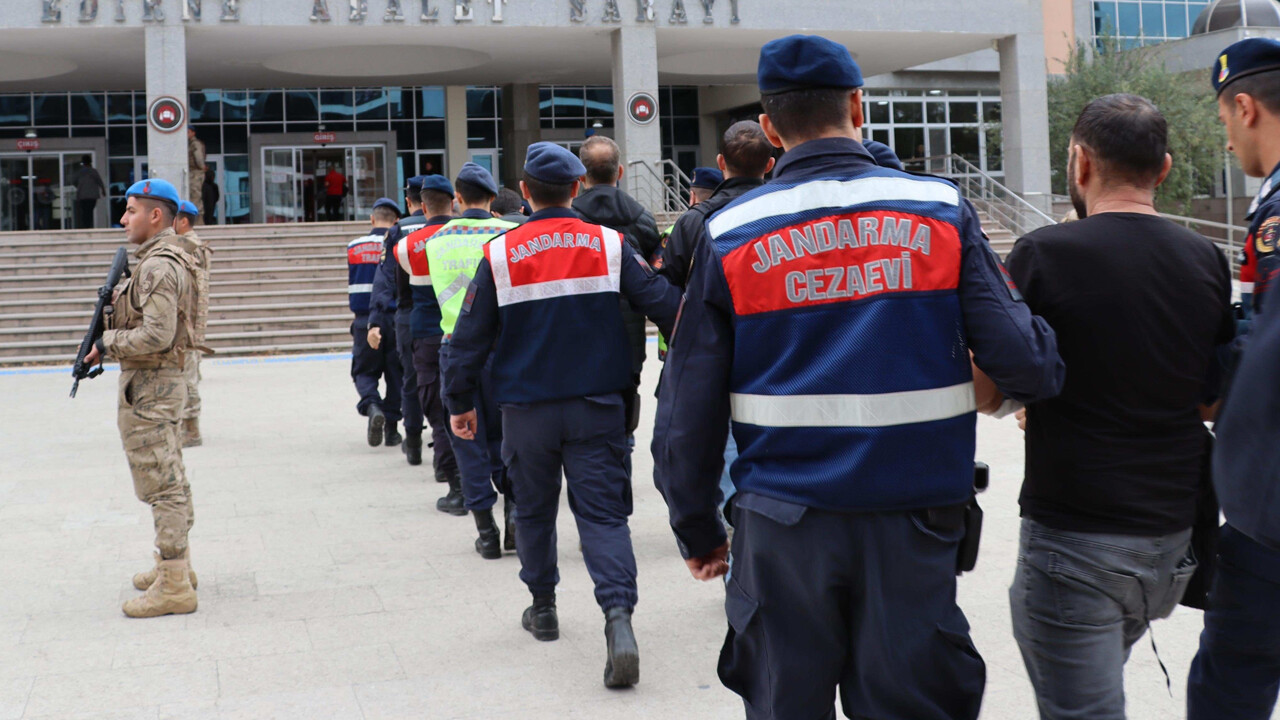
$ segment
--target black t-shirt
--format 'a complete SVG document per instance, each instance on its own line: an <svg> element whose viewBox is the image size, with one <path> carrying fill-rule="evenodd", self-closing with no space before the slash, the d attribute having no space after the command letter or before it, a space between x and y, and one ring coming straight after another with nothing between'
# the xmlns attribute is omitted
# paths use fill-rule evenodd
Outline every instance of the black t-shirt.
<svg viewBox="0 0 1280 720"><path fill-rule="evenodd" d="M1052 527L1074 531L1152 536L1191 528L1208 446L1208 434L1197 409L1214 391L1208 385L1217 346L1231 340L1234 324L1230 307L1231 283L1226 257L1206 238L1155 215L1107 212L1081 221L1042 228L1018 241L1006 265L1032 311L1053 326L1067 373L1061 396L1028 407L1025 478L1020 499L1023 515Z"/></svg>

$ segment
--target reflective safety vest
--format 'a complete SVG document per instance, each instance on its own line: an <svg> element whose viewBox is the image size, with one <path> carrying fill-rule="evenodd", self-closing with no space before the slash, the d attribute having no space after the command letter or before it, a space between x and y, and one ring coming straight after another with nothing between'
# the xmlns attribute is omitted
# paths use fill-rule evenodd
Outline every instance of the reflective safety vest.
<svg viewBox="0 0 1280 720"><path fill-rule="evenodd" d="M412 300L410 315L411 330L414 340L442 335L439 325L439 313L432 288L432 279L425 252L426 241L444 224L419 223L412 226L412 230L406 229L407 234L398 241L392 249L396 261L408 276Z"/></svg>
<svg viewBox="0 0 1280 720"><path fill-rule="evenodd" d="M962 252L960 200L956 187L944 181L879 169L853 177L827 177L794 184L770 184L745 195L711 217L707 224L709 240L727 281L734 314L735 351L730 382L733 427L740 454L731 471L738 490L834 510L886 510L962 503L972 492L976 404L959 292Z"/></svg>
<svg viewBox="0 0 1280 720"><path fill-rule="evenodd" d="M515 223L498 219L474 219L465 217L453 220L442 227L426 241L423 261L429 269L429 280L441 310L441 328L446 336L451 335L460 314L467 290L479 264L484 257L484 245L495 237L517 226Z"/></svg>

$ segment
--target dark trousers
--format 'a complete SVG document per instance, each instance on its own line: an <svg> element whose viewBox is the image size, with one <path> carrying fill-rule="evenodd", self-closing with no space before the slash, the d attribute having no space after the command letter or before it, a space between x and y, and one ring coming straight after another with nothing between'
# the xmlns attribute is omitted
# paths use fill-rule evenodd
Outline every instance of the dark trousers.
<svg viewBox="0 0 1280 720"><path fill-rule="evenodd" d="M367 416L369 405L378 405L383 411L388 421L400 420L402 373L399 357L394 350L396 337L394 331L384 332L379 350L372 348L367 341L367 315L356 315L351 328L353 344L351 374L360 398L357 407L359 414ZM379 394L379 380L385 380L385 398Z"/></svg>
<svg viewBox="0 0 1280 720"><path fill-rule="evenodd" d="M449 419L442 402L440 375L440 357L441 337L435 337L414 339L412 343L413 351L413 364L417 381L419 403L431 428L433 455L433 466L437 479L447 478L458 473L458 464L450 442Z"/></svg>
<svg viewBox="0 0 1280 720"><path fill-rule="evenodd" d="M407 311L398 311L396 315L396 348L402 370L401 413L406 434L418 436L422 435L424 415L420 399L414 360L412 332Z"/></svg>
<svg viewBox="0 0 1280 720"><path fill-rule="evenodd" d="M326 195L324 203L327 221L335 221L344 220L342 208L344 198L340 195Z"/></svg>
<svg viewBox="0 0 1280 720"><path fill-rule="evenodd" d="M1280 551L1262 545L1227 524L1223 527L1218 552L1218 566L1211 587L1199 651L1192 663L1188 680L1188 720L1268 720L1272 715L1280 688Z"/></svg>
<svg viewBox="0 0 1280 720"><path fill-rule="evenodd" d="M955 601L957 548L963 533L963 515L957 510L851 514L785 506L745 492L731 504L735 527L731 580L727 582L725 608L730 627L720 657L718 672L725 686L743 697L748 719L833 718L837 688L846 717L884 720L973 720L979 713L985 682L985 665L968 636L969 623Z"/></svg>
<svg viewBox="0 0 1280 720"><path fill-rule="evenodd" d="M558 582L556 520L558 512L562 470L569 492L569 506L575 517L587 570L595 585L595 600L604 611L614 607L634 608L637 602L636 565L627 521L633 506L624 465L627 450L622 396L617 394L528 404L506 404L502 405L503 456L518 512L516 518L517 548L522 567L520 577L534 595L553 593Z"/></svg>
<svg viewBox="0 0 1280 720"><path fill-rule="evenodd" d="M502 436L501 429L501 412L492 394L492 355L483 368L478 388L472 397L477 416L477 428L475 440L465 440L451 433L449 437L460 473L465 506L467 510L486 510L492 508L497 498L496 490L505 487L505 472L501 457Z"/></svg>
<svg viewBox="0 0 1280 720"><path fill-rule="evenodd" d="M96 199L79 199L75 201L75 207L76 229L89 229L94 227L94 211L98 200Z"/></svg>

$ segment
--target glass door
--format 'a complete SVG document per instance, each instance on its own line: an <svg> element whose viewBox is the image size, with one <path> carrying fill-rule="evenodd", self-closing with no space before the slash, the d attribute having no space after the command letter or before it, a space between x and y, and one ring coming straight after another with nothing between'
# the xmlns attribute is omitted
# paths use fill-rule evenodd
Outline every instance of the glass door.
<svg viewBox="0 0 1280 720"><path fill-rule="evenodd" d="M300 222L303 218L302 193L300 183L299 159L300 151L296 148L263 148L264 218L265 223Z"/></svg>
<svg viewBox="0 0 1280 720"><path fill-rule="evenodd" d="M27 155L14 157L0 157L0 231L22 231L31 229L31 206L29 189L30 159Z"/></svg>
<svg viewBox="0 0 1280 720"><path fill-rule="evenodd" d="M358 146L347 148L346 159L351 188L349 213L355 221L369 218L374 204L378 199L387 195L386 179L385 149L381 146Z"/></svg>
<svg viewBox="0 0 1280 720"><path fill-rule="evenodd" d="M60 157L56 155L50 156L32 155L31 160L31 169L30 178L33 201L33 230L46 230L61 229L63 220L66 214L63 210L62 199L61 172Z"/></svg>

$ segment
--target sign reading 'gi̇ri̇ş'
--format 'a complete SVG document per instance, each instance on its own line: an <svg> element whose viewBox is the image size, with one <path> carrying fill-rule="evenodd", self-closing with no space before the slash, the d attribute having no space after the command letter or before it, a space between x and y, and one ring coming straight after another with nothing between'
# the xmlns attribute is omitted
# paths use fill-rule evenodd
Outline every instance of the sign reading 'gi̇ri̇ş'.
<svg viewBox="0 0 1280 720"><path fill-rule="evenodd" d="M622 22L621 0L569 0L570 21L578 24L593 19L590 5L601 6L600 23L617 24ZM165 18L164 5L166 0L136 0L141 6L141 19L145 22L163 22ZM178 4L183 22L202 22L202 0L168 0ZM454 23L474 22L476 14L471 4L482 0L452 0ZM642 24L657 22L658 11L654 4L659 0L635 0L637 8L635 22ZM40 0L42 5L42 23L62 23L62 0ZM421 4L420 22L438 23L441 9L432 4L448 4L449 0L418 0ZM386 0L383 22L405 22L402 6L415 0ZM681 25L690 22L684 0L670 0L670 13L667 17L668 24ZM347 0L349 7L348 22L363 23L369 13L369 0ZM79 22L90 23L97 20L99 0L79 0ZM240 18L240 0L221 0L221 22L237 22ZM330 22L329 0L314 0L309 17L312 22ZM491 5L491 23L503 23L504 7L510 0L483 0L483 4ZM697 0L703 11L703 24L715 24L713 13L716 0ZM740 24L739 0L727 0L730 8L729 23ZM115 0L114 21L126 22L125 0Z"/></svg>
<svg viewBox="0 0 1280 720"><path fill-rule="evenodd" d="M176 130L183 125L185 118L185 111L182 103L173 97L161 96L151 103L148 113L149 121L157 130L168 133Z"/></svg>

